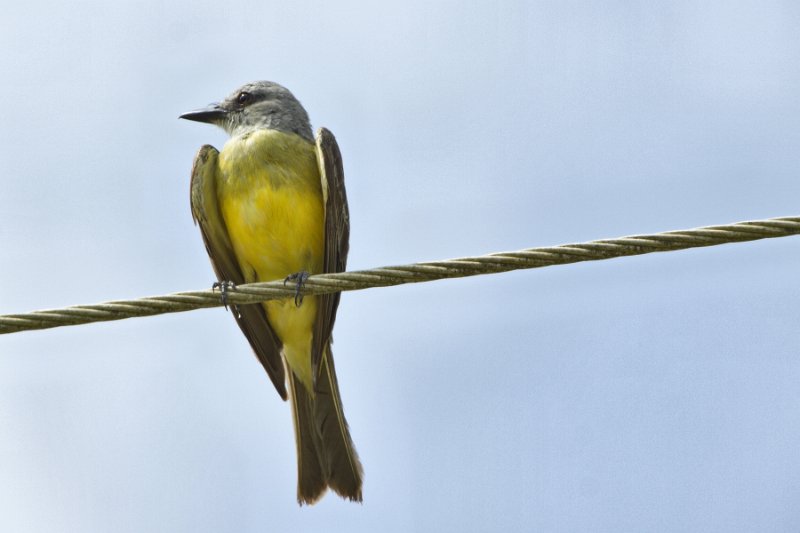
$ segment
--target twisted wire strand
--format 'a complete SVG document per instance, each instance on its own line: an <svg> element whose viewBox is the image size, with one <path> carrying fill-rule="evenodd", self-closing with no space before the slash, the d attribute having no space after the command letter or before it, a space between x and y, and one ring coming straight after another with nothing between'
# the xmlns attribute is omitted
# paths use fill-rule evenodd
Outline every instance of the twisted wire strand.
<svg viewBox="0 0 800 533"><path fill-rule="evenodd" d="M800 234L800 217L780 217L770 219L645 235L637 235L613 239L608 239L476 256L330 274L310 275L301 292L303 296L397 285L510 271L644 254L795 235ZM150 297L18 314L0 315L0 334L178 312L223 305L218 291L210 289ZM281 281L239 285L228 294L228 304L249 304L275 299L295 297L295 287L291 284L287 286Z"/></svg>

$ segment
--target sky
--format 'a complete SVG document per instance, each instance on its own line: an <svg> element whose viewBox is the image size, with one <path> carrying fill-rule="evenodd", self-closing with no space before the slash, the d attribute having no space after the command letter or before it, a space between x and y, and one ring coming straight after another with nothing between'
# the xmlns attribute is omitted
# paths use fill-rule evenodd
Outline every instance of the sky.
<svg viewBox="0 0 800 533"><path fill-rule="evenodd" d="M800 9L796 1L545 2L181 2L18 2L5 6L0 26L2 192L0 206L0 314L208 288L215 279L188 206L189 171L198 147L226 142L222 130L176 119L179 114L220 99L245 82L267 78L289 87L309 112L313 125L332 129L343 153L351 215L351 270L800 214ZM0 336L0 530L20 532L519 531L798 531L800 490L800 239L786 238L343 294L336 324L334 349L344 406L366 474L361 506L329 494L314 507L298 507L291 417L231 317L222 308Z"/></svg>

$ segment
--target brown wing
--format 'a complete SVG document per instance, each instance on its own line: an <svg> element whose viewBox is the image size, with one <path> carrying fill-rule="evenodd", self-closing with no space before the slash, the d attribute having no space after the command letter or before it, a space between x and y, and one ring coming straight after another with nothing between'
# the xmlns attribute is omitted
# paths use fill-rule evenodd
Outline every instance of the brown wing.
<svg viewBox="0 0 800 533"><path fill-rule="evenodd" d="M234 255L225 224L218 207L216 188L218 167L217 163L218 151L210 145L204 145L198 152L194 161L191 179L190 201L193 218L200 228L205 245L213 267L219 281L231 281L235 284L245 283L244 277ZM269 324L263 306L256 304L251 305L230 306L236 321L282 398L286 400L287 396L284 368L281 357L281 343Z"/></svg>
<svg viewBox="0 0 800 533"><path fill-rule="evenodd" d="M319 128L316 139L318 161L325 204L324 252L323 273L335 273L345 271L349 244L349 214L345 188L343 166L340 152L334 135L325 128ZM318 307L313 336L312 353L312 366L314 379L316 379L324 351L330 339L340 298L340 293L319 296Z"/></svg>

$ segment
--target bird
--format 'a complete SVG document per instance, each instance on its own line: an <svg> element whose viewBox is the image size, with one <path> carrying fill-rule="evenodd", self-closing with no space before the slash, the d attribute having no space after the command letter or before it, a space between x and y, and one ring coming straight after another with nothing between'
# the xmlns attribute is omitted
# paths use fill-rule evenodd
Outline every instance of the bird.
<svg viewBox="0 0 800 533"><path fill-rule="evenodd" d="M333 360L331 336L341 293L302 297L299 291L309 274L344 272L349 248L349 216L341 155L336 139L330 131L321 127L313 137L308 114L295 96L283 86L267 80L244 84L220 102L183 114L179 118L216 125L230 136L221 151L204 144L196 154L191 172L190 197L192 216L200 231L226 305L226 293L242 283L296 280L297 296L258 304L230 306L234 318L282 399L291 401L298 461L297 501L300 505L316 503L329 488L346 500L362 502L363 470L345 419Z"/></svg>

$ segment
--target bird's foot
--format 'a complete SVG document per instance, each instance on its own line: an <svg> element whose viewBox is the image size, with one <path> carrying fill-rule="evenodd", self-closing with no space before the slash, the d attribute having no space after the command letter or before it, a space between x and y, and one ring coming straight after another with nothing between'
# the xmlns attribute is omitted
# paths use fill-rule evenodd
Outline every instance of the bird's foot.
<svg viewBox="0 0 800 533"><path fill-rule="evenodd" d="M212 290L220 289L221 297L221 302L225 307L226 310L228 310L228 295L230 291L236 290L236 285L231 281L217 281L212 286Z"/></svg>
<svg viewBox="0 0 800 533"><path fill-rule="evenodd" d="M284 286L290 281L296 282L295 291L295 304L298 308L302 304L303 300L303 296L301 292L307 279L309 278L309 273L305 271L301 271L290 275L286 277L284 281Z"/></svg>

